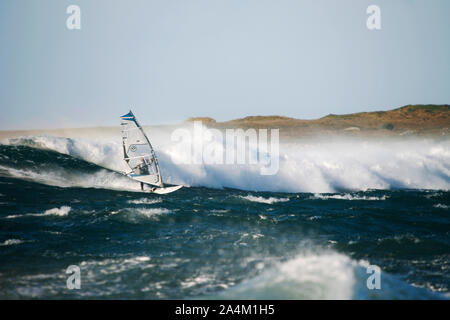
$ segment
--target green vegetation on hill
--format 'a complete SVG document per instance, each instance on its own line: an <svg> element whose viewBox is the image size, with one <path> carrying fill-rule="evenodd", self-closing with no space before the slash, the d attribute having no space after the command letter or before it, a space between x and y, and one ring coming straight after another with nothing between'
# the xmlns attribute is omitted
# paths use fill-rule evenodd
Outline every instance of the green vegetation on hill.
<svg viewBox="0 0 450 320"><path fill-rule="evenodd" d="M202 120L206 125L219 128L231 128L235 127L246 128L278 128L287 135L327 133L331 134L344 131L349 134L436 134L445 135L450 134L450 105L409 105L387 111L363 112L342 115L330 114L324 117L313 120L306 120L296 119L278 115L266 116L249 116L244 118L232 120L224 122L217 122L211 118L190 118L189 121ZM354 130L347 130L350 128Z"/></svg>

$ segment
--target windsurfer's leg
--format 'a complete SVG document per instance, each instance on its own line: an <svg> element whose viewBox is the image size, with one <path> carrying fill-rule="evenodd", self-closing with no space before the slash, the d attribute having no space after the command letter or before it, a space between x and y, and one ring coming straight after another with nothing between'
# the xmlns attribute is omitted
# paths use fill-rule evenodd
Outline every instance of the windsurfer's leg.
<svg viewBox="0 0 450 320"><path fill-rule="evenodd" d="M144 192L144 183L142 182L140 182L142 192L143 190Z"/></svg>

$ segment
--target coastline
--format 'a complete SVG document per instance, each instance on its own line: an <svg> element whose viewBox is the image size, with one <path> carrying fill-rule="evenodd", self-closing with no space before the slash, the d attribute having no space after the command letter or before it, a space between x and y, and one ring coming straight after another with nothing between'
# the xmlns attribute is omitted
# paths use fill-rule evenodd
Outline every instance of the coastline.
<svg viewBox="0 0 450 320"><path fill-rule="evenodd" d="M450 105L409 105L388 111L368 112L363 112L351 114L337 115L331 114L318 119L308 120L298 119L281 116L250 116L243 118L220 122L208 117L193 117L177 125L143 125L144 129L152 129L171 130L184 125L191 125L195 121L202 121L203 125L221 130L240 128L246 130L251 128L258 129L280 129L280 138L284 140L327 137L361 137L370 138L391 137L402 138L413 137L450 138ZM115 126L107 126L76 128L19 130L0 130L0 141L6 139L37 135L49 135L65 137L79 137L108 136L120 134L120 125Z"/></svg>

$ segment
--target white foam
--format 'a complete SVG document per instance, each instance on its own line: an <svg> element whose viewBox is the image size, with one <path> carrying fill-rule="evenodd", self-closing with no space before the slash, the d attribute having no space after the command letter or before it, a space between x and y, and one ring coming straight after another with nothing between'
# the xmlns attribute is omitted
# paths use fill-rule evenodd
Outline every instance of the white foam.
<svg viewBox="0 0 450 320"><path fill-rule="evenodd" d="M2 243L0 243L0 246L7 246L20 244L25 242L24 241L19 239L9 239L7 240Z"/></svg>
<svg viewBox="0 0 450 320"><path fill-rule="evenodd" d="M39 136L21 137L22 138L7 139L4 143L11 145L22 145L51 150L85 160L89 162L94 163L106 168L121 172L125 171L125 165L122 159L123 152L122 150L121 139L100 139L72 138L58 137L47 135L37 135ZM120 134L120 128L117 133Z"/></svg>
<svg viewBox="0 0 450 320"><path fill-rule="evenodd" d="M194 277L186 279L186 280L181 282L181 286L184 288L189 288L198 285L202 285L206 283L210 282L214 279L210 276L212 275L200 275L195 277Z"/></svg>
<svg viewBox="0 0 450 320"><path fill-rule="evenodd" d="M71 211L71 207L67 206L63 206L59 208L55 208L51 209L45 211L42 215L50 215L63 216L67 216L70 211Z"/></svg>
<svg viewBox="0 0 450 320"><path fill-rule="evenodd" d="M280 262L265 270L259 275L253 278L247 280L223 293L223 298L242 299L351 299L353 295L353 287L355 283L355 276L353 270L355 264L351 259L344 255L336 253L325 253L323 254L308 254L300 255L292 259L285 262Z"/></svg>
<svg viewBox="0 0 450 320"><path fill-rule="evenodd" d="M372 273L368 274L367 268L370 264L366 261L356 261L343 254L331 251L323 252L305 252L286 261L278 262L264 269L264 264L257 268L262 270L260 274L245 281L220 293L217 298L234 299L336 299L411 299L438 298L437 294L421 288L417 288L381 270L381 290L369 290L367 286L367 280Z"/></svg>
<svg viewBox="0 0 450 320"><path fill-rule="evenodd" d="M180 164L174 160L179 161L186 157L185 147L170 140L170 132L152 128L151 139L156 151L164 178L168 183L219 188L226 187L258 191L302 192L321 193L334 193L340 190L358 190L398 188L419 189L450 190L450 139L436 140L420 138L404 140L384 139L373 140L338 138L331 140L300 141L280 144L280 153L279 172L273 176L260 176L260 165ZM118 128L117 134L98 140L83 138L62 138L47 136L32 137L8 140L8 144L24 144L53 150L86 160L116 171L125 171L122 155L120 133ZM68 186L98 187L139 191L139 184L108 171L91 174L76 173L69 178L70 173L63 170L43 173L31 169L21 175L47 183ZM193 158L201 158L201 154L194 154ZM201 143L195 139L192 143Z"/></svg>
<svg viewBox="0 0 450 320"><path fill-rule="evenodd" d="M127 203L132 204L152 204L161 203L162 201L162 199L158 198L154 199L144 198L140 198L142 199L128 200Z"/></svg>
<svg viewBox="0 0 450 320"><path fill-rule="evenodd" d="M440 192L428 191L425 191L427 194L424 196L429 199L436 197L438 197L442 196L442 193Z"/></svg>
<svg viewBox="0 0 450 320"><path fill-rule="evenodd" d="M263 203L267 204L271 204L279 202L285 202L289 201L289 198L280 198L272 197L266 198L262 197L258 197L250 195L246 195L248 196L239 196L240 198L253 202Z"/></svg>
<svg viewBox="0 0 450 320"><path fill-rule="evenodd" d="M147 256L138 256L130 259L126 259L125 258L124 263L136 263L147 262L151 260L151 258Z"/></svg>
<svg viewBox="0 0 450 320"><path fill-rule="evenodd" d="M134 210L138 213L143 216L148 217L152 217L156 215L171 213L171 211L165 208L139 208Z"/></svg>
<svg viewBox="0 0 450 320"><path fill-rule="evenodd" d="M119 273L126 271L130 269L138 268L140 269L151 268L155 265L150 264L151 257L147 256L135 256L137 257L119 258L99 260L89 260L80 262L80 267L86 271L88 276L94 278L96 273L98 277L103 277L107 275Z"/></svg>
<svg viewBox="0 0 450 320"><path fill-rule="evenodd" d="M115 219L119 219L122 221L129 223L137 224L149 221L154 221L158 220L161 215L168 214L172 212L165 208L125 208L118 211L111 212Z"/></svg>
<svg viewBox="0 0 450 320"><path fill-rule="evenodd" d="M42 216L58 216L60 217L67 216L71 210L71 207L67 206L63 206L59 208L54 208L44 211L46 212L40 213L29 213L21 215L9 215L4 218L10 219L19 218L29 216L33 216L37 217Z"/></svg>
<svg viewBox="0 0 450 320"><path fill-rule="evenodd" d="M388 197L384 195L380 197L374 196L363 196L348 194L349 193L345 194L335 194L331 195L321 194L314 194L314 196L309 198L312 199L319 199L326 200L330 199L343 200L360 200L373 201L386 200Z"/></svg>
<svg viewBox="0 0 450 320"><path fill-rule="evenodd" d="M436 208L447 209L449 208L449 206L444 204L435 204L437 205L432 206Z"/></svg>

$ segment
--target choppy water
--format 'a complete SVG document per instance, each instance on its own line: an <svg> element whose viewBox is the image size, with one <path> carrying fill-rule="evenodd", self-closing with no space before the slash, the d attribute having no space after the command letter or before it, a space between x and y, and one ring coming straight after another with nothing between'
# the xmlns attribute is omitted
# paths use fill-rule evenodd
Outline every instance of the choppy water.
<svg viewBox="0 0 450 320"><path fill-rule="evenodd" d="M32 137L25 139L11 140L0 146L0 298L236 298L295 299L448 298L450 285L450 154L448 142L423 141L400 147L362 143L363 153L350 143L344 147L354 151L352 157L340 150L318 145L289 146L285 151L278 176L273 178L272 191L266 180L260 180L251 169L227 170L215 166L183 169L170 163L168 156L173 146L161 143L157 150L164 173L169 181L191 185L172 194L161 196L140 193L138 184L104 167L119 170L120 144L50 137ZM77 264L81 270L82 289L74 291L66 289L66 267ZM381 290L368 290L366 268L370 263L382 269ZM305 157L294 158L297 152Z"/></svg>

